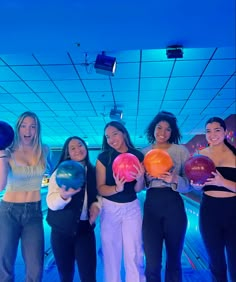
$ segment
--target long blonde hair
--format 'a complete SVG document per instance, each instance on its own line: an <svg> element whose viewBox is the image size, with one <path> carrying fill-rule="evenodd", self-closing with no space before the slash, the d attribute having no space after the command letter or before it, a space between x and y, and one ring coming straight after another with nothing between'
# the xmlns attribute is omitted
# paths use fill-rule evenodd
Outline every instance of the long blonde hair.
<svg viewBox="0 0 236 282"><path fill-rule="evenodd" d="M41 125L38 117L35 113L28 111L26 111L19 116L15 126L15 135L13 143L11 147L10 148L11 151L14 151L21 147L21 141L19 133L20 129L22 123L26 117L30 117L34 119L36 127L36 133L33 140L33 144L32 147L35 160L35 163L43 166L44 168L46 165L46 159L48 151L48 147L44 145L43 145L41 137Z"/></svg>

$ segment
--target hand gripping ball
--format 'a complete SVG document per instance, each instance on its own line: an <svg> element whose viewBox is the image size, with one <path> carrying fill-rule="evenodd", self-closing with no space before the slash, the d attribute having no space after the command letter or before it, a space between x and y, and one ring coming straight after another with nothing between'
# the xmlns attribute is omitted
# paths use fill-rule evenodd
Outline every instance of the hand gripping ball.
<svg viewBox="0 0 236 282"><path fill-rule="evenodd" d="M56 173L56 182L59 187L66 186L66 189L72 188L75 189L82 188L85 182L85 170L83 165L82 165L78 162L72 160L68 160L61 163L58 167Z"/></svg>
<svg viewBox="0 0 236 282"><path fill-rule="evenodd" d="M118 155L113 162L112 167L114 174L119 176L120 179L123 178L127 181L125 182L130 182L134 180L135 178L134 176L129 173L137 173L137 169L134 166L134 165L138 167L139 167L140 163L138 158L134 155L130 153L123 153L119 155Z"/></svg>
<svg viewBox="0 0 236 282"><path fill-rule="evenodd" d="M169 171L173 166L174 165L172 159L169 154L165 151L161 149L152 149L145 155L144 162L144 166L148 174L149 174L153 177L157 177L157 178L162 174Z"/></svg>
<svg viewBox="0 0 236 282"><path fill-rule="evenodd" d="M211 172L215 172L216 170L215 166L212 160L206 156L200 155L196 155L191 157L185 162L185 164L184 169L186 177L191 181L192 180L194 184L204 184L208 178L212 178L213 176Z"/></svg>

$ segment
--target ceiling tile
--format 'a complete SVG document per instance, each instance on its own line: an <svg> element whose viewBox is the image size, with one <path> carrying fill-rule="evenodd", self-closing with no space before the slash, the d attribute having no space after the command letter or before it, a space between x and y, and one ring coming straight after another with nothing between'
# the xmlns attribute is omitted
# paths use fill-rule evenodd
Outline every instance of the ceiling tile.
<svg viewBox="0 0 236 282"><path fill-rule="evenodd" d="M166 62L161 61L163 62L142 62L141 69L141 76L144 77L150 77L148 78L154 77L154 78L158 77L163 78L169 77L173 67L173 62L169 61L164 61Z"/></svg>
<svg viewBox="0 0 236 282"><path fill-rule="evenodd" d="M168 79L166 78L142 78L140 82L140 89L141 91L154 90L161 90L166 89L168 81Z"/></svg>
<svg viewBox="0 0 236 282"><path fill-rule="evenodd" d="M73 66L71 65L62 65L64 66L58 65L54 65L52 66L44 66L44 69L48 75L52 80L62 80L60 81L69 80L74 80L78 78L78 76L75 71Z"/></svg>
<svg viewBox="0 0 236 282"><path fill-rule="evenodd" d="M12 81L19 81L20 79L9 67L5 66L0 66L0 84L1 86L1 82Z"/></svg>
<svg viewBox="0 0 236 282"><path fill-rule="evenodd" d="M198 77L175 77L171 78L168 85L168 89L172 90L177 89L191 89L195 86L198 79Z"/></svg>
<svg viewBox="0 0 236 282"><path fill-rule="evenodd" d="M228 59L229 60L224 59L226 60L211 60L206 69L204 73L204 77L206 75L217 75L215 76L222 75L229 75L233 74L236 70L236 61Z"/></svg>
<svg viewBox="0 0 236 282"><path fill-rule="evenodd" d="M48 76L45 73L40 66L12 66L12 70L14 70L22 80L48 80Z"/></svg>
<svg viewBox="0 0 236 282"><path fill-rule="evenodd" d="M218 89L222 88L229 77L227 76L205 76L201 77L199 82L198 83L196 87L198 89L203 89L201 88L208 89L213 88Z"/></svg>

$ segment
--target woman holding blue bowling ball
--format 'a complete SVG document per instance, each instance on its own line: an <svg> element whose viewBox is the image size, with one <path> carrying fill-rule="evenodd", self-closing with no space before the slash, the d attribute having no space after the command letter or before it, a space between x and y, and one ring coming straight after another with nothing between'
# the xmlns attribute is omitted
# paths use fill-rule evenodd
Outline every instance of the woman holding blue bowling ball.
<svg viewBox="0 0 236 282"><path fill-rule="evenodd" d="M89 159L88 149L84 140L77 136L69 137L66 141L65 141L59 161L50 179L49 184L47 198L48 210L47 221L51 228L51 245L60 277L60 281L67 282L72 282L74 275L74 267L76 261L80 277L82 282L96 282L96 245L94 229L96 219L99 214L100 208L97 198L95 167L91 163ZM59 186L56 180L57 171L62 163L70 160L78 162L85 167L85 182L82 187L75 187Z"/></svg>
<svg viewBox="0 0 236 282"><path fill-rule="evenodd" d="M236 153L236 148L227 141L226 136L226 124L220 117L211 117L206 123L206 139L209 145L209 146L201 150L199 154L209 157L214 163L216 168L216 172L212 172L212 177L208 178L204 185L191 183L195 190L201 188L203 192L200 208L199 219L200 230L209 258L209 264L212 275L212 281L228 282L227 271L231 277L231 281L236 282L236 161L235 157Z"/></svg>
<svg viewBox="0 0 236 282"><path fill-rule="evenodd" d="M15 129L15 137L9 126L1 124L0 132L5 132L0 139L0 192L5 188L3 199L0 203L0 228L1 232L0 241L0 281L14 281L15 276L14 271L14 264L16 259L18 246L20 241L23 258L26 268L25 281L41 282L43 274L44 252L44 242L43 219L41 207L41 195L40 191L44 172L50 173L50 168L47 172L47 160L50 155L48 146L42 144L41 135L41 127L40 122L35 113L29 112L24 112L18 118ZM14 136L14 140L10 139Z"/></svg>

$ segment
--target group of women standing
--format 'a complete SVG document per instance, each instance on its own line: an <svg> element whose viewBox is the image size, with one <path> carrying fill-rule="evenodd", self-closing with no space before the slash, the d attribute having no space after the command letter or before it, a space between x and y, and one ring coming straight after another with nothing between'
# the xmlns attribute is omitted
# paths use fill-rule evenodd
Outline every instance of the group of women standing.
<svg viewBox="0 0 236 282"><path fill-rule="evenodd" d="M166 251L165 282L182 282L181 258L187 225L187 218L181 194L187 192L194 188L204 190L200 210L200 228L209 258L209 263L213 282L227 282L227 269L233 282L236 282L236 181L235 148L226 141L226 129L223 119L213 118L206 123L206 136L209 146L200 152L212 159L218 169L202 187L188 181L184 173L184 165L189 156L188 150L182 145L178 144L181 137L176 118L171 112L161 112L156 115L147 128L146 133L149 145L141 150L135 148L126 129L122 123L114 121L109 122L105 127L101 153L98 156L95 168L90 162L88 149L84 140L76 136L68 138L63 147L60 159L50 178L47 199L48 208L47 220L51 228L51 243L61 282L73 282L74 266L76 261L82 282L96 282L96 243L94 231L96 218L100 215L102 252L103 256L105 282L121 282L120 270L123 256L126 282L161 282L162 256L164 243ZM49 150L41 141L39 120L34 113L26 112L19 117L15 131L15 140L9 148L0 151L0 190L7 189L0 204L0 228L1 232L0 249L0 282L14 281L14 266L19 240L21 240L22 252L26 267L26 281L42 281L43 267L44 245L40 190L42 178L46 168ZM86 175L85 185L75 190L71 187L58 187L55 176L59 164L67 159L79 162L85 167ZM167 151L173 160L174 168L157 178L150 176L145 170L142 163L146 153L155 148ZM136 156L140 162L133 174L134 181L129 182L112 171L112 164L117 155L128 152ZM147 190L143 213L136 194L145 188ZM226 249L227 263L225 255Z"/></svg>

